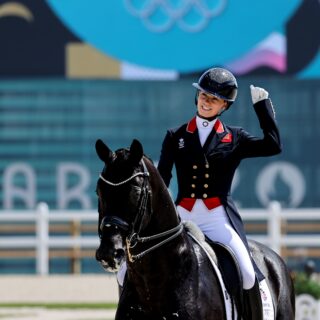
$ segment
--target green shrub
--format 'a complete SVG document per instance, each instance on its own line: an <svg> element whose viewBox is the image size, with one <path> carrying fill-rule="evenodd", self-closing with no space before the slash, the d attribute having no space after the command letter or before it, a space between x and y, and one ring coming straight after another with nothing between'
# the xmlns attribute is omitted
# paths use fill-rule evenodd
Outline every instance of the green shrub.
<svg viewBox="0 0 320 320"><path fill-rule="evenodd" d="M317 281L313 280L306 275L305 273L300 272L298 273L294 273L293 276L295 291L296 295L303 294L308 294L312 296L317 299L320 299L320 285Z"/></svg>

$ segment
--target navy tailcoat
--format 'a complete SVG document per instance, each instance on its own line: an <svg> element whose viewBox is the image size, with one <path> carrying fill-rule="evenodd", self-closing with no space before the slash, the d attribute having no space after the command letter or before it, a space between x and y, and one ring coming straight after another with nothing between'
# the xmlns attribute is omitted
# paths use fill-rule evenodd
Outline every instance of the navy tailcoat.
<svg viewBox="0 0 320 320"><path fill-rule="evenodd" d="M177 128L168 130L163 142L158 169L166 185L169 186L172 175L173 164L176 168L178 188L176 203L177 205L183 198L206 199L213 197L218 197L223 205L232 225L241 238L248 249L248 244L246 238L242 219L231 197L230 192L233 176L242 159L256 157L271 156L281 152L281 145L278 127L276 123L274 110L270 99L266 99L255 104L254 107L263 133L262 137L253 136L240 127L228 126L217 119L214 127L203 146L201 146L195 118ZM260 279L263 278L255 265Z"/></svg>

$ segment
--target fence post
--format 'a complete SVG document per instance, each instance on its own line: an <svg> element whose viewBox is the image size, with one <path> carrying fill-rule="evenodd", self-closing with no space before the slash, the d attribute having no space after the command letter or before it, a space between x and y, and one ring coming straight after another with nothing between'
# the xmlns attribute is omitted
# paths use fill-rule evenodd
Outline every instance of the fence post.
<svg viewBox="0 0 320 320"><path fill-rule="evenodd" d="M49 208L47 204L42 202L37 205L37 208L36 235L37 239L36 270L37 274L43 275L47 275L49 270L49 261L48 257L49 255L48 251L49 249L48 245L49 239Z"/></svg>
<svg viewBox="0 0 320 320"><path fill-rule="evenodd" d="M281 205L280 203L276 201L272 201L269 205L268 229L269 241L270 246L276 253L281 254Z"/></svg>

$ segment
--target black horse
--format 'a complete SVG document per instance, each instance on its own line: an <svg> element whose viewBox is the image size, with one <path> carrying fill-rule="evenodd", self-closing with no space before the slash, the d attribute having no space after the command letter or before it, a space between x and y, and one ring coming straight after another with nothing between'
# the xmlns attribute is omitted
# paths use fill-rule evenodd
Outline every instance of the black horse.
<svg viewBox="0 0 320 320"><path fill-rule="evenodd" d="M105 165L97 184L97 193L99 200L99 234L101 242L96 254L96 258L106 270L116 272L121 261L125 257L127 264L127 275L124 289L120 298L115 320L171 320L175 319L188 320L219 320L226 319L223 295L220 288L217 276L213 269L208 257L200 245L189 236L179 218L171 197L161 177L149 158L143 155L143 147L139 141L133 140L130 149L121 149L113 153L100 139L96 143L96 152ZM282 259L268 248L252 241L250 245L254 259L266 278L274 302L276 319L294 320L294 291L289 273Z"/></svg>

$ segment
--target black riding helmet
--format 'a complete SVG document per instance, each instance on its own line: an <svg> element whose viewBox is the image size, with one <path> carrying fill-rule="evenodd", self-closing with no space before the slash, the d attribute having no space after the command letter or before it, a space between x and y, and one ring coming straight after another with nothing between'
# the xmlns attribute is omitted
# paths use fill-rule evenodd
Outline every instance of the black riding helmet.
<svg viewBox="0 0 320 320"><path fill-rule="evenodd" d="M237 94L238 87L236 79L233 74L229 71L225 69L221 68L211 68L204 72L200 77L197 83L191 84L198 89L196 96L196 105L197 103L197 99L199 92L199 90L215 96L222 99L226 100L228 103L228 107L235 101Z"/></svg>

